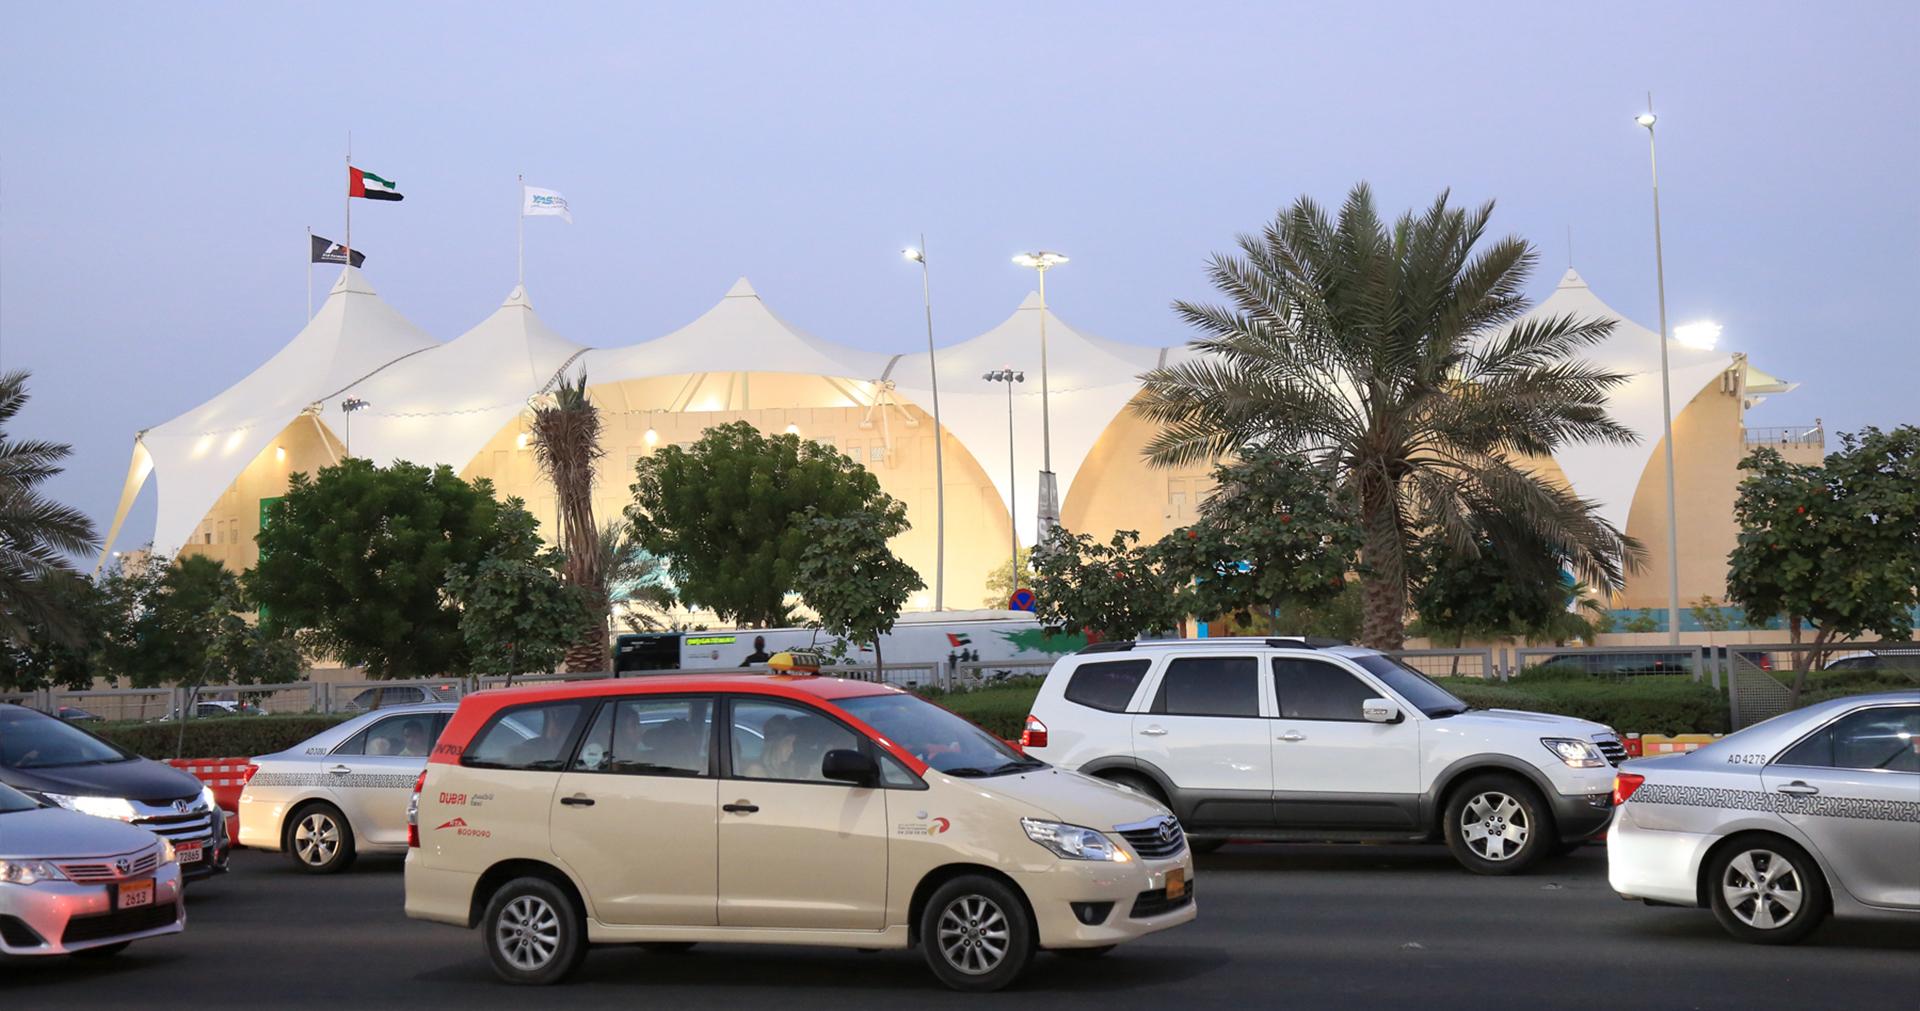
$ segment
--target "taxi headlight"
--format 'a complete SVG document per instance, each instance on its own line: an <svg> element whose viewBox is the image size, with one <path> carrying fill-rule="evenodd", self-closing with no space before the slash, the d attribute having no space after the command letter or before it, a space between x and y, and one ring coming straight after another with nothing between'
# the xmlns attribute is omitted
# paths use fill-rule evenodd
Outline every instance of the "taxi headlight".
<svg viewBox="0 0 1920 1011"><path fill-rule="evenodd" d="M43 793L43 797L62 807L79 813L130 822L138 816L129 800L121 798Z"/></svg>
<svg viewBox="0 0 1920 1011"><path fill-rule="evenodd" d="M1567 765L1576 768L1599 768L1607 765L1605 757L1592 742L1580 739L1544 738L1540 742Z"/></svg>
<svg viewBox="0 0 1920 1011"><path fill-rule="evenodd" d="M1096 830L1048 821L1022 818L1022 826L1030 839L1061 857L1068 859L1123 862L1130 860L1128 854L1106 835Z"/></svg>
<svg viewBox="0 0 1920 1011"><path fill-rule="evenodd" d="M37 860L0 860L0 883L30 885L43 880L66 880L66 876L50 862Z"/></svg>

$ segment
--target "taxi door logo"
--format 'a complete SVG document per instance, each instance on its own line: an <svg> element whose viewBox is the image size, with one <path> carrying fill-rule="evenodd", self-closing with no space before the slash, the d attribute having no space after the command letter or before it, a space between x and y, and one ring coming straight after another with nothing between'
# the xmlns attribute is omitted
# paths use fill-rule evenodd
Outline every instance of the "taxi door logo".
<svg viewBox="0 0 1920 1011"><path fill-rule="evenodd" d="M909 823L901 823L896 826L896 834L904 836L931 836L944 833L950 829L951 824L948 819L941 817L936 817L928 821ZM916 816L921 819L927 819L927 813L921 812Z"/></svg>
<svg viewBox="0 0 1920 1011"><path fill-rule="evenodd" d="M450 828L455 829L457 835L482 838L490 838L491 831L469 827L463 818L458 817L436 827L435 831Z"/></svg>
<svg viewBox="0 0 1920 1011"><path fill-rule="evenodd" d="M945 832L950 828L950 824L949 820L942 817L933 819L928 831L929 835L937 835Z"/></svg>

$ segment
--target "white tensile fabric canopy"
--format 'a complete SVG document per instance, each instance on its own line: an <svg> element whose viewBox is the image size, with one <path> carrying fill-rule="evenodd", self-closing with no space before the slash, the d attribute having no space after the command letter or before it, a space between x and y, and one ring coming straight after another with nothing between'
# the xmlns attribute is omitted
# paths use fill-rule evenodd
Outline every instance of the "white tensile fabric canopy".
<svg viewBox="0 0 1920 1011"><path fill-rule="evenodd" d="M326 302L295 338L253 373L204 404L172 420L143 432L137 442L134 467L106 544L109 548L148 468L159 473L160 497L153 544L170 553L188 542L200 520L270 440L312 405L331 399L395 361L441 345L379 298L357 269L345 267Z"/></svg>

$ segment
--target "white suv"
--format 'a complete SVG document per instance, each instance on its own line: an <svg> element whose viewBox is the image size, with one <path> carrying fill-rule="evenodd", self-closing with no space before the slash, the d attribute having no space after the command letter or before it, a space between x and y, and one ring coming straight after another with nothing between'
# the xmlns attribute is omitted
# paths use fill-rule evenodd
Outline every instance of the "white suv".
<svg viewBox="0 0 1920 1011"><path fill-rule="evenodd" d="M1580 719L1510 710L1475 710L1405 664L1377 651L1295 638L1218 638L1095 644L1054 664L1033 706L1022 744L1034 757L1134 788L1163 802L1179 817L1197 851L1213 849L1231 838L1285 841L1426 841L1442 836L1463 866L1482 874L1514 874L1549 854L1568 851L1603 831L1611 818L1614 768L1626 755L1612 729Z"/></svg>

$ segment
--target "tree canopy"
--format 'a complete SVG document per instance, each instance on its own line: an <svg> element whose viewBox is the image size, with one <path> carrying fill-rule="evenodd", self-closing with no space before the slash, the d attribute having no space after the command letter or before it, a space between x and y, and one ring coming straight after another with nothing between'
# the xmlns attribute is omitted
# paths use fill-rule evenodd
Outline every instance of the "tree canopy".
<svg viewBox="0 0 1920 1011"><path fill-rule="evenodd" d="M534 520L518 499L496 502L490 480L463 481L446 464L430 468L400 460L383 469L364 459L350 458L313 476L293 474L287 494L269 506L258 541L261 558L243 581L275 626L296 630L309 653L330 655L349 665L365 665L370 678L423 677L466 673L471 661L457 602L444 591L453 567L477 564L491 554L503 561L531 559L539 546Z"/></svg>
<svg viewBox="0 0 1920 1011"><path fill-rule="evenodd" d="M911 593L926 586L919 574L889 550L888 540L908 528L905 505L884 495L852 515L827 517L810 508L803 523L808 542L796 567L802 599L819 617L820 626L835 637L874 644L876 665L885 667L879 638L891 630Z"/></svg>
<svg viewBox="0 0 1920 1011"><path fill-rule="evenodd" d="M1034 553L1036 568L1034 583L1039 619L1049 632L1121 640L1177 628L1185 613L1182 578L1167 575L1151 546L1140 546L1138 531L1117 531L1106 545L1056 526Z"/></svg>
<svg viewBox="0 0 1920 1011"><path fill-rule="evenodd" d="M801 590L798 567L809 545L808 518L833 519L864 515L885 498L876 477L846 455L789 434L766 436L745 421L709 428L690 450L668 445L636 463L635 503L626 512L636 540L645 551L666 561L672 582L683 605L713 609L722 620L755 627L771 627L789 623L793 611L787 594Z"/></svg>
<svg viewBox="0 0 1920 1011"><path fill-rule="evenodd" d="M79 510L45 497L38 486L64 471L59 462L71 454L70 445L43 440L14 438L6 431L28 401L26 370L0 373L0 636L22 650L55 642L70 648L82 645L86 638L78 618L66 606L85 599L85 590L73 584L78 577L70 564L70 557L100 548L91 520Z"/></svg>

